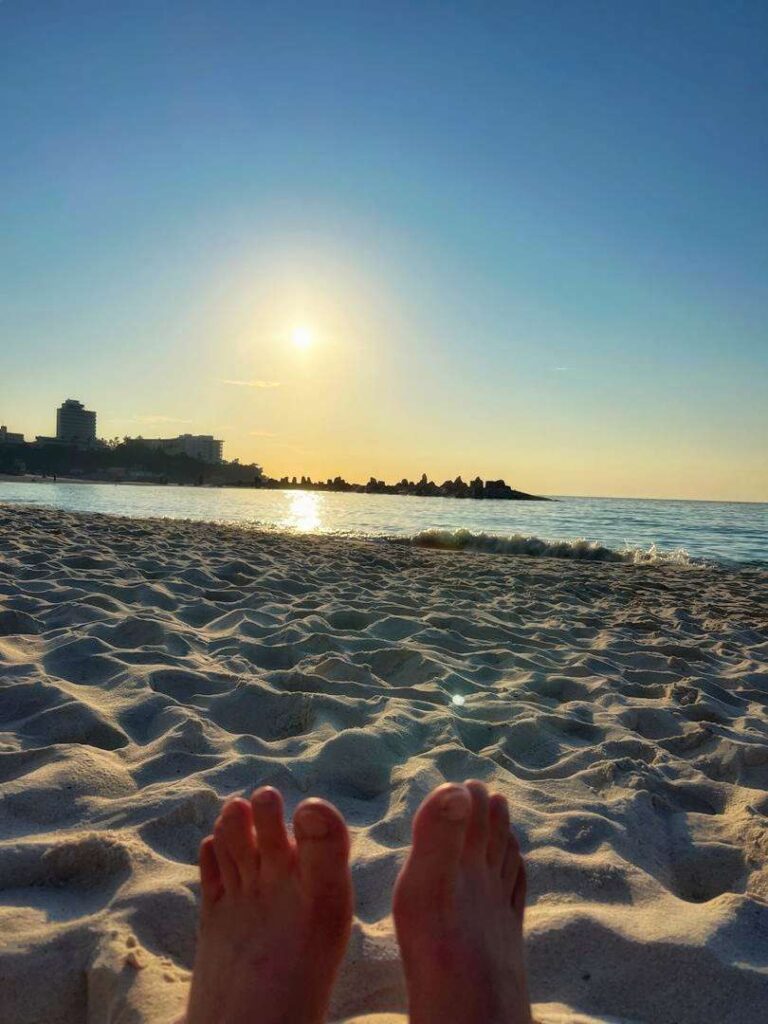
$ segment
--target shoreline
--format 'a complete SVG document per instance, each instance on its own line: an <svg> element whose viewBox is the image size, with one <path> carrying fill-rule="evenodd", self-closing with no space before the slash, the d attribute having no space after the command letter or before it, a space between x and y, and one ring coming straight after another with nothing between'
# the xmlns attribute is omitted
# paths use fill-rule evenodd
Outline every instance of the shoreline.
<svg viewBox="0 0 768 1024"><path fill-rule="evenodd" d="M468 520L444 518L446 507L435 518L424 515L424 506L415 505L414 515L402 504L389 519L379 507L370 518L364 512L365 504L332 504L327 507L295 506L295 502L310 501L310 492L278 492L285 504L251 503L245 495L224 506L204 496L217 493L218 488L194 487L177 489L178 498L146 502L137 498L117 499L115 490L105 490L100 499L75 499L82 480L68 499L57 500L48 492L38 500L35 487L5 498L0 478L0 507L53 509L85 515L111 515L119 518L156 519L160 521L240 525L243 529L321 537L382 540L432 549L574 560L709 565L760 569L768 566L768 548L753 541L759 517L731 536L729 547L717 548L727 513L721 512L708 531L699 524L674 536L675 523L660 515L655 526L663 537L667 531L668 545L658 546L652 536L622 543L616 529L607 541L589 540L590 515L589 501L579 529L580 501L568 507L566 498L554 500L556 508L566 509L561 516L562 533L551 528L558 518L506 518L495 513ZM616 523L622 514L613 509L596 515L594 523L600 529L600 514L613 516ZM153 484L136 484L138 496ZM168 494L168 486L161 487L159 494ZM431 524L442 521L450 524L442 527Z"/></svg>
<svg viewBox="0 0 768 1024"><path fill-rule="evenodd" d="M428 530L416 535L338 533L308 530L261 523L253 525L246 522L195 519L170 516L144 516L96 511L90 512L63 510L51 506L28 503L3 503L0 491L0 517L4 509L31 509L87 519L91 517L163 525L178 524L203 528L232 529L256 538L279 537L308 540L332 540L340 543L389 544L420 550L465 556L480 555L495 557L534 559L545 557L556 561L602 563L621 565L658 565L665 564L692 567L707 565L733 569L761 569L761 564L730 565L723 563L678 557L676 552L661 552L657 557L651 552L612 549L595 542L583 540L549 540L531 535L497 535L475 534L465 530L451 532Z"/></svg>
<svg viewBox="0 0 768 1024"><path fill-rule="evenodd" d="M768 586L766 571L496 556L480 552L462 556L378 540L246 530L238 525L74 513L30 506L0 505L0 891L0 918L10 939L0 954L9 1024L132 1016L140 1024L171 1024L183 1005L193 950L197 894L195 855L223 797L269 783L282 789L289 811L307 794L336 802L351 824L357 908L349 954L335 997L331 1019L348 1022L379 1013L391 1024L405 1024L405 994L389 913L390 887L408 846L411 815L424 795L441 781L480 777L508 797L528 867L530 890L526 929L535 1013L539 1022L638 1019L693 1024L716 1018L758 1024L768 993L768 966L756 956L768 927Z"/></svg>

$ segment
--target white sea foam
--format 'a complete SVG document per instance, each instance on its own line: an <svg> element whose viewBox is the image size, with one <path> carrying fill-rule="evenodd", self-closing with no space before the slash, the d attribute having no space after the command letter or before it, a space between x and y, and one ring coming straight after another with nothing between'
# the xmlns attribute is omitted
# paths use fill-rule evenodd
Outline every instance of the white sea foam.
<svg viewBox="0 0 768 1024"><path fill-rule="evenodd" d="M453 531L449 530L429 529L416 534L410 541L417 546L448 550L523 555L527 556L613 562L690 564L692 560L686 550L662 551L655 544L646 549L628 546L619 551L583 538L572 540L549 540L539 537L519 534L499 535L476 533L463 529Z"/></svg>

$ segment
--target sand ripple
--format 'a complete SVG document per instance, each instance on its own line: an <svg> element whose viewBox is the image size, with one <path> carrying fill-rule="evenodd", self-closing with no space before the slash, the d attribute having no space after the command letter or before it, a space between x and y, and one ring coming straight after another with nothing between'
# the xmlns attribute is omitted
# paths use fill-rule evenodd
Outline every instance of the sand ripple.
<svg viewBox="0 0 768 1024"><path fill-rule="evenodd" d="M0 915L4 938L0 962L0 1019L6 1024L100 1024L113 1019L168 1024L181 1006L193 950L197 889L194 859L222 798L268 782L281 788L291 809L306 794L324 795L340 806L354 829L355 928L334 1008L336 1018L378 1024L403 1020L405 998L389 912L391 886L408 843L410 817L424 795L439 782L479 776L507 795L530 867L529 944L533 994L541 1021L647 1021L656 1024L758 1024L768 1004L768 646L765 573L678 565L637 565L429 551L391 543L258 534L200 523L133 520L0 506Z"/></svg>

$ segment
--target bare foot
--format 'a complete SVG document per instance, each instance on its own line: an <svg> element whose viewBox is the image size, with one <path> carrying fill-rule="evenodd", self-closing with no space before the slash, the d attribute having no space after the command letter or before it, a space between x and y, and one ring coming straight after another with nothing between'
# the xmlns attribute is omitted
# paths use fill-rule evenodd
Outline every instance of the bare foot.
<svg viewBox="0 0 768 1024"><path fill-rule="evenodd" d="M212 835L202 842L200 857L202 903L199 935L186 1024L320 1024L327 1012L332 985L348 941L352 912L352 891L348 864L349 838L346 826L338 810L322 800L305 800L294 812L295 842L286 834L281 796L270 787L255 791L250 804L240 797L225 804Z"/></svg>
<svg viewBox="0 0 768 1024"><path fill-rule="evenodd" d="M490 796L484 784L472 781L463 785L445 784L434 791L421 805L413 824L413 849L395 885L394 918L408 985L411 1024L531 1024L531 1015L524 962L522 929L525 898L525 872L517 841L511 834L507 801L499 795Z"/></svg>

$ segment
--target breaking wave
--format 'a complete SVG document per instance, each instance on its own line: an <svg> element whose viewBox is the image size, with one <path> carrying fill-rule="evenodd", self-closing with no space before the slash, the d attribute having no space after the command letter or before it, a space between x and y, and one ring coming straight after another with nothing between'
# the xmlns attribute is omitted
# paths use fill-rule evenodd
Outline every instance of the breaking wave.
<svg viewBox="0 0 768 1024"><path fill-rule="evenodd" d="M500 536L484 533L473 533L465 529L451 530L428 529L417 534L409 541L416 546L443 550L480 552L594 561L631 563L635 564L656 563L690 564L693 560L685 550L663 551L652 545L647 549L628 547L622 550L613 549L585 539L567 540L547 540L539 537L517 534Z"/></svg>

